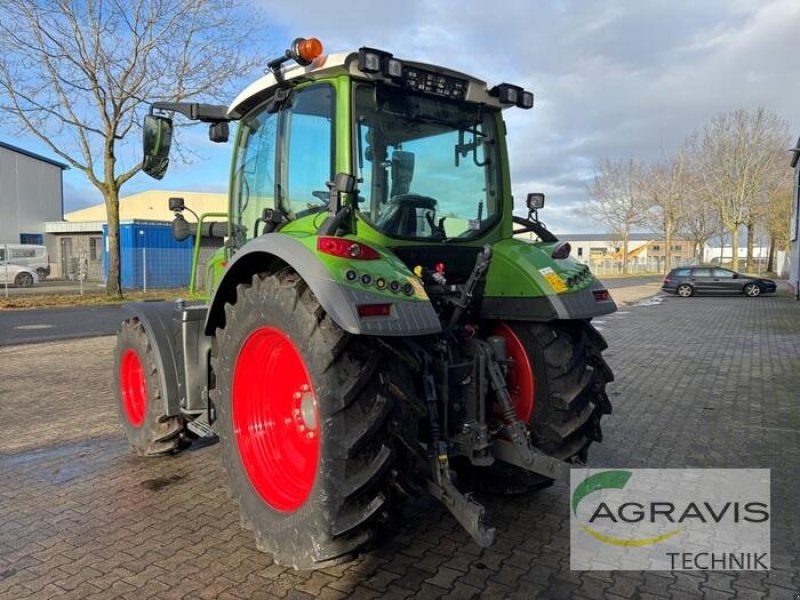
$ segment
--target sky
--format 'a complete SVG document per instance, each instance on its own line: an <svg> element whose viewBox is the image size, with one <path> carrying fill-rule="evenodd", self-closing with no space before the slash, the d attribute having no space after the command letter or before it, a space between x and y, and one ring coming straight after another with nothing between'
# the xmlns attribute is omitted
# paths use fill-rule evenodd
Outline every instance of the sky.
<svg viewBox="0 0 800 600"><path fill-rule="evenodd" d="M532 110L511 109L506 112L513 190L517 206L521 206L528 191L545 191L548 203L539 216L556 232L598 232L598 225L578 210L589 200L588 189L596 164L604 158L656 160L675 151L684 138L720 112L765 107L787 121L792 139L800 135L800 53L797 48L800 25L800 4L797 0L681 2L654 0L643 2L597 1L415 0L383 4L373 0L249 0L268 22L268 31L253 31L280 53L295 36L318 36L329 53L371 46L387 50L399 57L444 65L484 79L491 85L506 81L534 91L536 104ZM195 153L189 164L174 164L159 183L140 173L123 190L123 195L152 188L225 192L232 146L210 144L202 127L190 130L187 138ZM65 172L65 207L67 211L100 202L100 196L76 170ZM7 123L0 123L0 139L49 156L54 156L29 136L17 137ZM262 73L243 74L243 85Z"/></svg>

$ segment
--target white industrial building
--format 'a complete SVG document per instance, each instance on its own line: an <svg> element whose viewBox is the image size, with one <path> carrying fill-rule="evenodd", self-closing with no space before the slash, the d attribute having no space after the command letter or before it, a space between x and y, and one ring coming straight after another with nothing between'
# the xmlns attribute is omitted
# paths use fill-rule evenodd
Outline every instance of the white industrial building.
<svg viewBox="0 0 800 600"><path fill-rule="evenodd" d="M63 172L69 166L7 143L0 142L0 243L13 243L40 244L44 243L45 222L61 220L63 215Z"/></svg>

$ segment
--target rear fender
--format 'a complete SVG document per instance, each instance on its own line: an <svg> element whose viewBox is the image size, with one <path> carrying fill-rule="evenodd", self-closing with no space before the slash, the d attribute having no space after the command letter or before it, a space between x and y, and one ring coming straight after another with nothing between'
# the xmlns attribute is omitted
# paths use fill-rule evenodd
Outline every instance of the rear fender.
<svg viewBox="0 0 800 600"><path fill-rule="evenodd" d="M390 297L369 290L348 287L337 282L327 267L309 247L287 234L271 233L252 240L239 250L231 261L211 300L205 327L205 335L214 335L216 328L225 326L224 304L236 302L236 285L250 282L255 273L274 273L288 266L292 268L308 285L323 309L342 330L355 335L383 335L394 336L425 335L441 331L441 325L434 309L429 301L408 301L397 295ZM359 318L357 304L373 304L392 303L394 313L388 317Z"/></svg>

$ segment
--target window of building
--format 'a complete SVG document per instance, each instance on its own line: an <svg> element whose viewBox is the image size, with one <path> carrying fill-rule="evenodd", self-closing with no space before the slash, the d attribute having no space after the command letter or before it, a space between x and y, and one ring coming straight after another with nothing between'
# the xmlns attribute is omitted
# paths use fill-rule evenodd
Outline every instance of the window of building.
<svg viewBox="0 0 800 600"><path fill-rule="evenodd" d="M102 238L98 237L92 237L89 241L89 259L92 261L96 261L100 260L101 250Z"/></svg>
<svg viewBox="0 0 800 600"><path fill-rule="evenodd" d="M20 244L43 245L43 234L20 233Z"/></svg>
<svg viewBox="0 0 800 600"><path fill-rule="evenodd" d="M661 245L655 244L653 245L652 246L652 250L657 251L661 249L660 246Z"/></svg>
<svg viewBox="0 0 800 600"><path fill-rule="evenodd" d="M583 255L583 247L579 247L577 250L577 255L578 257L582 257Z"/></svg>

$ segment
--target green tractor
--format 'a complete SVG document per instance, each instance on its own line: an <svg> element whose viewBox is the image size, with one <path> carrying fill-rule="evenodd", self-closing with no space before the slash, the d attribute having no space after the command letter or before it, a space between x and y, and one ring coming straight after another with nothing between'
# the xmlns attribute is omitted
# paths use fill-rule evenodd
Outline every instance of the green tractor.
<svg viewBox="0 0 800 600"><path fill-rule="evenodd" d="M158 179L166 172L174 113L208 123L211 141L228 141L230 121L236 123L227 224L185 221L182 199L171 199L177 236L223 236L225 246L212 258L207 302L134 303L117 337L115 374L120 417L133 450L142 455L172 454L201 437L216 435L243 524L253 530L258 548L273 554L278 563L308 570L343 561L376 542L396 519L404 499L426 493L440 500L480 546L489 546L496 536L472 491L515 493L567 479L570 467L584 464L590 443L601 440L601 417L611 411L605 385L614 378L602 355L607 343L589 321L617 309L607 290L537 218L545 196L528 194L528 218L514 216L503 109L533 107L533 94L509 83L490 87L479 79L441 67L404 60L372 48L325 56L317 39L299 39L229 106L181 103L155 103L144 123L144 170ZM518 233L535 234L536 242L513 238Z"/></svg>

